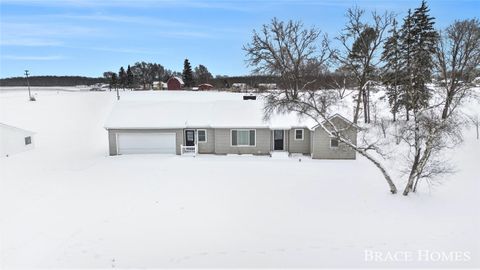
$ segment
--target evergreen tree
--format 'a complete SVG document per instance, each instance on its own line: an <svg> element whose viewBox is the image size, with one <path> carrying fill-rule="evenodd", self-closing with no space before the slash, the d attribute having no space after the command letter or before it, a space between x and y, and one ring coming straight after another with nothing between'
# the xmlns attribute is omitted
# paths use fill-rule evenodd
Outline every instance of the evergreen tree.
<svg viewBox="0 0 480 270"><path fill-rule="evenodd" d="M127 74L124 69L123 66L122 66L119 71L118 77L119 79L119 83L120 87L122 87L124 91L127 83Z"/></svg>
<svg viewBox="0 0 480 270"><path fill-rule="evenodd" d="M116 73L112 73L114 74L111 74L110 83L110 88L118 89L117 88L118 82L118 78Z"/></svg>
<svg viewBox="0 0 480 270"><path fill-rule="evenodd" d="M192 69L188 59L185 59L184 63L184 67L183 71L182 76L184 83L185 87L189 88L194 86L195 82L194 82Z"/></svg>
<svg viewBox="0 0 480 270"><path fill-rule="evenodd" d="M403 71L400 75L401 75L400 81L404 87L404 100L403 105L405 106L406 114L406 119L408 122L410 113L411 106L410 102L413 90L413 46L415 46L415 37L413 31L413 19L412 14L410 8L407 15L404 20L400 33L400 46L401 55L400 66Z"/></svg>
<svg viewBox="0 0 480 270"><path fill-rule="evenodd" d="M388 99L393 117L393 121L396 121L396 115L402 105L405 94L402 90L402 77L401 61L400 40L400 36L397 27L397 22L394 18L392 22L392 27L389 31L390 35L384 45L384 48L381 59L385 64L382 69L382 80L387 89L386 95Z"/></svg>
<svg viewBox="0 0 480 270"><path fill-rule="evenodd" d="M431 95L426 85L427 83L431 82L432 72L434 66L433 57L436 50L436 45L438 38L438 34L434 28L434 18L428 15L429 9L425 1L422 2L421 6L415 10L412 17L413 21L413 26L412 31L415 38L414 46L412 48L412 69L413 67L412 79L413 83L411 100L409 100L413 109L415 110L419 108L425 107L428 105L428 101Z"/></svg>
<svg viewBox="0 0 480 270"><path fill-rule="evenodd" d="M126 75L126 84L128 88L132 89L134 84L134 76L132 71L130 65L128 65Z"/></svg>

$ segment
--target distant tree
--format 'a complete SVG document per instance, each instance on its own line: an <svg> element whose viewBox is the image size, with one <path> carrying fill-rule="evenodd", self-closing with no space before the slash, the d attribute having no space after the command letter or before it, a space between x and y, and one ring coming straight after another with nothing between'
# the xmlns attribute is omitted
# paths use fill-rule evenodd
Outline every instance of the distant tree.
<svg viewBox="0 0 480 270"><path fill-rule="evenodd" d="M153 64L152 67L152 80L155 81L163 81L165 77L165 69L162 65L158 64Z"/></svg>
<svg viewBox="0 0 480 270"><path fill-rule="evenodd" d="M480 65L480 21L477 19L471 19L469 20L455 21L452 25L448 26L446 30L441 33L441 37L438 43L436 58L437 69L440 75L445 98L443 107L442 118L445 119L453 108L459 105L463 98L469 95L472 86L471 82L475 77L476 70Z"/></svg>
<svg viewBox="0 0 480 270"><path fill-rule="evenodd" d="M110 89L113 88L116 90L118 87L118 77L116 73L112 73L110 80Z"/></svg>
<svg viewBox="0 0 480 270"><path fill-rule="evenodd" d="M150 79L149 79L151 75L149 63L143 61L141 62L136 62L132 67L132 72L134 75L135 80L141 85L142 85L142 89L146 89L149 84Z"/></svg>
<svg viewBox="0 0 480 270"><path fill-rule="evenodd" d="M357 123L362 102L363 106L364 119L366 123L370 122L370 117L369 112L370 108L369 101L369 86L374 78L374 71L377 67L380 61L377 55L385 39L384 34L393 19L393 14L387 13L381 15L374 12L372 14L371 22L366 21L364 17L365 10L353 8L346 11L347 22L342 33L336 39L341 43L340 50L333 50L335 58L340 64L349 70L354 76L358 90L354 115L353 122Z"/></svg>
<svg viewBox="0 0 480 270"><path fill-rule="evenodd" d="M184 83L185 87L189 88L194 86L195 84L194 80L193 75L192 69L190 63L188 59L185 59L184 62L184 67L183 71L182 76Z"/></svg>
<svg viewBox="0 0 480 270"><path fill-rule="evenodd" d="M124 91L127 84L127 74L124 69L123 66L122 66L119 71L118 77L119 79L119 86L123 88Z"/></svg>
<svg viewBox="0 0 480 270"><path fill-rule="evenodd" d="M402 86L401 80L403 76L401 74L403 71L401 67L401 54L399 40L400 39L397 27L397 23L395 19L392 22L392 27L390 31L389 30L390 35L384 45L384 49L383 51L381 60L385 63L382 69L382 80L386 88L386 92L390 107L393 117L393 121L396 121L396 116L398 112L402 102L403 95Z"/></svg>
<svg viewBox="0 0 480 270"><path fill-rule="evenodd" d="M400 81L404 86L405 98L403 104L405 108L406 114L406 119L408 122L410 115L410 104L409 100L412 92L413 82L413 48L415 45L415 35L413 31L413 24L414 24L411 10L409 9L406 17L404 18L402 27L401 27L399 35L399 43L401 59L400 63L402 71L402 73L397 75L401 75Z"/></svg>
<svg viewBox="0 0 480 270"><path fill-rule="evenodd" d="M126 75L126 84L128 88L132 89L134 86L134 75L131 69L130 65L128 65Z"/></svg>
<svg viewBox="0 0 480 270"><path fill-rule="evenodd" d="M105 79L109 84L109 89L111 92L112 86L112 80L113 74L117 74L116 73L111 71L108 71L103 73L103 76Z"/></svg>
<svg viewBox="0 0 480 270"><path fill-rule="evenodd" d="M209 83L210 80L214 78L213 77L212 75L204 65L200 65L194 68L194 76L195 80L198 84Z"/></svg>
<svg viewBox="0 0 480 270"><path fill-rule="evenodd" d="M411 78L410 93L407 94L407 102L409 103L409 107L415 110L428 106L428 101L431 95L427 86L427 83L431 82L432 74L434 67L433 57L436 51L436 44L438 40L438 34L434 27L434 18L429 15L429 9L424 0L420 7L416 8L412 16L413 26L411 30L413 35L413 45L411 49Z"/></svg>
<svg viewBox="0 0 480 270"><path fill-rule="evenodd" d="M243 47L243 49L248 57L247 61L250 66L254 67L253 73L277 77L281 84L282 88L293 91L285 91L286 94L293 94L295 97L300 92L306 89L318 80L318 76L317 71L323 68L329 56L326 46L328 42L325 36L321 39L321 31L314 27L306 29L301 21L293 21L283 22L274 17L269 24L263 25L260 31L254 31L252 41ZM259 82L257 76L251 76L248 84L253 86Z"/></svg>

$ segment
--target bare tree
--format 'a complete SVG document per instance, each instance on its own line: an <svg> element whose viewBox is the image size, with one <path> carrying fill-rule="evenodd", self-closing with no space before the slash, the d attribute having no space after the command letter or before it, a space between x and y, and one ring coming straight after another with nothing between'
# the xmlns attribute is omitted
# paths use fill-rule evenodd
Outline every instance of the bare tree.
<svg viewBox="0 0 480 270"><path fill-rule="evenodd" d="M402 195L408 195L410 191L415 192L418 184L420 180L425 179L430 181L439 175L454 172L443 155L444 150L455 147L462 141L461 126L460 118L455 115L451 115L445 119L440 118L440 113L437 108L430 108L413 115L414 119L413 123L408 121L401 130L402 138L410 147L409 157L408 174L409 174L407 184Z"/></svg>
<svg viewBox="0 0 480 270"><path fill-rule="evenodd" d="M358 92L353 122L357 123L362 100L363 100L363 105L364 119L366 123L370 123L369 108L369 85L366 83L373 79L374 70L378 65L380 61L378 54L385 39L385 33L393 18L393 14L389 13L379 14L373 11L371 23L366 22L364 16L365 11L356 7L347 10L346 16L347 21L342 33L336 39L341 43L341 49L337 50L331 50L336 60L353 74L357 82Z"/></svg>
<svg viewBox="0 0 480 270"><path fill-rule="evenodd" d="M314 76L313 71L317 72L322 68L311 68L312 63L318 67L326 63L331 55L328 49L328 40L325 38L320 41L320 46L318 46L320 31L315 28L305 29L301 22L293 22L283 23L274 18L270 25L263 25L261 33L254 32L253 41L244 47L247 55L248 64L255 67L255 72L262 72L279 76L285 82L283 91L271 91L266 95L265 118L269 117L274 113L294 112L312 119L330 136L343 143L373 163L380 171L388 184L392 194L396 193L397 189L386 169L369 151L379 150L373 143L365 146L356 146L344 132L352 128L353 124L345 126L337 126L330 118L331 113L330 109L337 101L337 95L326 91L307 90L307 86L316 80L305 80L306 77Z"/></svg>
<svg viewBox="0 0 480 270"><path fill-rule="evenodd" d="M476 130L476 139L479 140L479 125L480 123L478 114L476 114L474 115L468 116L468 117L474 126L475 126Z"/></svg>
<svg viewBox="0 0 480 270"><path fill-rule="evenodd" d="M257 74L263 74L281 77L282 87L293 90L284 94L292 94L295 98L299 91L303 90L309 85L315 82L316 79L308 81L306 79L311 77L318 78L317 73L329 58L327 47L327 37L324 38L319 48L317 43L322 31L313 27L309 29L304 28L303 23L299 21L291 21L286 22L280 21L276 18L273 18L270 24L263 26L260 32L254 30L252 41L243 47L247 57L247 63L254 68L253 72Z"/></svg>
<svg viewBox="0 0 480 270"><path fill-rule="evenodd" d="M442 115L443 119L447 118L450 113L458 106L460 102L470 91L471 86L470 82L474 79L474 72L480 67L480 22L477 18L468 20L456 21L441 33L441 38L437 44L436 63L442 82L442 87L445 92L445 97Z"/></svg>

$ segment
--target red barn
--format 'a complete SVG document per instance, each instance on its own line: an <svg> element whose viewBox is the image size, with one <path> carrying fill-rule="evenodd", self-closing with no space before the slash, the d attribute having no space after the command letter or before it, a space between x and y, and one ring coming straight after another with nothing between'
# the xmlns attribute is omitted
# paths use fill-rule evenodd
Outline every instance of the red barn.
<svg viewBox="0 0 480 270"><path fill-rule="evenodd" d="M167 89L170 90L181 90L184 85L184 83L182 79L178 77L174 76L175 77L171 77L167 82Z"/></svg>

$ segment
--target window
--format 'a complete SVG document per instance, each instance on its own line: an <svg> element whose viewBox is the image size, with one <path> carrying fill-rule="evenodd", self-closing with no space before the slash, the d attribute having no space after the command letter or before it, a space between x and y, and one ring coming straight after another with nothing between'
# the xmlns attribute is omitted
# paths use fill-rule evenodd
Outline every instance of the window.
<svg viewBox="0 0 480 270"><path fill-rule="evenodd" d="M203 143L207 142L207 134L206 130L202 130L200 129L198 130L197 131L198 141L199 143Z"/></svg>
<svg viewBox="0 0 480 270"><path fill-rule="evenodd" d="M333 148L338 148L339 144L338 140L335 138L331 138L330 143L330 147Z"/></svg>
<svg viewBox="0 0 480 270"><path fill-rule="evenodd" d="M255 130L231 130L231 145L234 146L255 146L256 132Z"/></svg>
<svg viewBox="0 0 480 270"><path fill-rule="evenodd" d="M304 129L295 129L295 140L304 140Z"/></svg>
<svg viewBox="0 0 480 270"><path fill-rule="evenodd" d="M25 145L27 145L31 144L31 136L27 136L29 137L25 137Z"/></svg>

